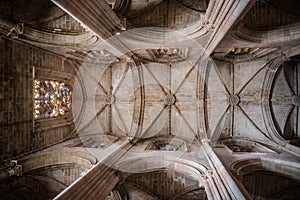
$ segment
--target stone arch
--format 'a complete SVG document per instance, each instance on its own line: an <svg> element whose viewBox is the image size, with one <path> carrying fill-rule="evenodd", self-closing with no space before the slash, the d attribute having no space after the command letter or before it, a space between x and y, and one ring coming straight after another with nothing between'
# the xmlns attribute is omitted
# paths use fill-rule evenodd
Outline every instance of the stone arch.
<svg viewBox="0 0 300 200"><path fill-rule="evenodd" d="M85 168L89 168L97 162L95 158L89 154L81 152L77 152L71 151L66 150L62 152L59 149L55 151L45 153L35 154L25 157L19 160L19 161L22 166L23 170L23 174L29 173L32 171L43 168L62 164L75 163L81 165Z"/></svg>
<svg viewBox="0 0 300 200"><path fill-rule="evenodd" d="M298 155L300 151L300 149L294 146L289 144L289 142L285 140L277 129L277 128L272 117L272 113L271 109L270 100L272 89L277 71L286 60L291 57L300 54L300 48L298 47L297 47L293 49L285 52L284 52L280 55L272 59L268 64L268 68L265 75L263 84L262 89L262 113L265 125L268 131L269 136L278 144L284 147L288 151L296 155Z"/></svg>
<svg viewBox="0 0 300 200"><path fill-rule="evenodd" d="M1 198L6 199L20 200L41 199L49 199L50 197L47 193L45 187L36 179L32 177L10 177L10 178L0 182L0 188Z"/></svg>
<svg viewBox="0 0 300 200"><path fill-rule="evenodd" d="M239 160L233 163L230 167L231 172L236 178L242 187L251 195L253 199L283 198L292 199L299 194L292 192L291 188L295 189L299 189L300 185L299 173L297 172L299 169L299 165L291 167L291 163L282 161L275 159L253 158L255 159L249 159Z"/></svg>
<svg viewBox="0 0 300 200"><path fill-rule="evenodd" d="M171 173L180 174L183 176L190 177L194 178L197 182L197 187L191 185L180 192L181 196L187 194L190 192L195 191L199 188L205 189L205 194L210 200L211 196L210 195L212 192L206 175L208 175L209 171L206 166L203 165L190 160L187 160L182 158L174 160L173 158L162 159L158 156L150 155L148 156L138 157L133 157L129 159L118 162L115 166L120 172L118 176L120 177L119 182L121 184L125 182L133 176L136 175L146 176L150 174L154 174L167 172ZM144 165L146 160L149 164ZM148 195L153 196L153 194L151 193ZM134 185L138 187L137 183ZM135 172L137 173L130 173Z"/></svg>
<svg viewBox="0 0 300 200"><path fill-rule="evenodd" d="M270 109L272 113L272 117L277 130L281 136L291 144L299 147L299 126L297 126L299 115L299 80L299 55L291 57L282 64L277 70L272 84L270 100ZM279 109L281 112L277 113Z"/></svg>
<svg viewBox="0 0 300 200"><path fill-rule="evenodd" d="M229 138L223 138L220 140L219 141L220 143L225 145L233 152L239 152L258 153L277 153L271 149L273 148L269 148L275 145L271 145L273 144L269 142L256 141L253 139L237 137L233 138L231 137L227 137Z"/></svg>
<svg viewBox="0 0 300 200"><path fill-rule="evenodd" d="M22 177L11 177L3 181L8 183L9 185L11 181L18 182L23 180L33 181L37 183L33 188L32 193L36 196L44 194L48 197L44 198L53 198L81 176L87 172L96 162L95 158L89 154L81 152L76 152L72 151L62 152L58 150L56 151L48 152L44 153L34 154L25 157L19 160L22 167ZM34 190L34 188L43 188L43 190ZM72 176L68 174L73 174Z"/></svg>

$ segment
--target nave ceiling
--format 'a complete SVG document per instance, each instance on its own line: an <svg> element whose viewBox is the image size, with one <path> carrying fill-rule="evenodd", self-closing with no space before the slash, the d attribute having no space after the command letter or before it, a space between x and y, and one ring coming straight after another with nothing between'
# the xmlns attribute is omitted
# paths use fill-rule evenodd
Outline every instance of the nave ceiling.
<svg viewBox="0 0 300 200"><path fill-rule="evenodd" d="M300 32L299 15L296 11L298 3L291 7L297 1L222 1L212 0L208 1L176 0L127 1L117 0L97 1L71 0L35 1L33 6L29 6L27 1L16 0L0 2L2 8L10 8L1 11L0 31L19 42L25 42L61 56L73 68L77 70L77 75L74 79L72 106L72 116L75 124L76 134L80 139L74 147L85 147L90 153L106 151L115 143L128 140L136 153L148 153L152 150L164 150L180 152L179 157L188 157L195 162L198 157L191 153L203 143L209 142L213 146L225 149L233 155L228 162L232 161L239 156L235 151L254 153L249 156L271 155L278 159L276 148L285 148L293 154L299 154L300 150L292 145L299 146L299 93L300 79L299 74ZM173 196L183 199L193 199L200 196L206 199L202 184L199 190L195 185L200 184L189 176L151 169L152 171L129 175L123 180L128 182L126 190L138 190L149 193L153 197L168 199ZM161 192L166 188L159 188L154 185L162 176L166 186L170 184L177 190ZM259 16L260 20L256 20L255 15L265 9L272 13L272 17ZM32 171L30 175L50 175L43 169ZM255 190L254 181L246 174L250 190ZM202 150L199 154L205 166L210 169ZM180 180L176 182L177 178L186 180L186 185L180 185ZM270 180L267 172L263 181Z"/></svg>
<svg viewBox="0 0 300 200"><path fill-rule="evenodd" d="M1 2L10 8L1 14L4 21L1 29L7 29L13 25L22 23L24 31L18 35L20 40L28 41L38 46L63 53L81 73L82 88L89 88L84 97L80 96L84 93L81 89L74 93L79 102L74 101L74 115L83 115L85 125L93 124L87 132L110 134L116 139L126 136L147 138L153 136L162 135L177 136L184 130L189 140L209 138L216 142L219 137L229 137L236 136L272 140L272 136L268 135L269 124L278 128L278 133L282 132L286 124L296 123L295 117L299 114L293 114L294 117L281 116L274 113L289 101L288 105L296 107L284 112L296 112L297 108L291 99L298 91L292 91L287 99L272 100L276 95L277 82L288 76L297 77L297 67L290 67L293 72L285 73L286 76L277 75L271 80L273 96L263 92L265 78L274 64L269 60L292 46L288 42L286 46L274 45L275 41L265 41L263 34L272 34L275 26L282 25L282 30L291 32L284 37L289 41L294 29L285 28L287 24L298 28L298 15L279 8L269 1L252 1L248 4L239 3L244 9L236 9L236 5L231 1L219 6L212 1L199 1L195 4L188 1L108 1L115 12L109 11L101 21L95 19L104 11L93 9L88 15L86 10L92 8L95 2L71 4L60 0L54 1L59 7L49 1L40 1L35 3L35 7L28 6L25 1ZM259 13L263 7L267 7L274 16L284 16L273 25L269 23L267 17L262 21L254 20L253 13ZM250 54L238 55L227 54L232 50L232 43L237 47L250 47ZM235 13L246 16L243 20L225 18ZM223 6L228 6L228 12L223 15L215 14ZM233 25L233 30L221 28L225 23ZM106 20L115 23L115 27L107 27ZM267 112L273 112L274 117L266 118ZM76 108L87 104L84 111ZM206 57L216 48L212 58ZM296 134L298 127L289 125L294 127L292 133ZM271 101L271 105L263 106L266 101ZM93 117L88 110L90 106L93 110ZM36 34L44 34L37 40ZM277 74L284 73L281 67ZM90 67L89 62L97 64ZM121 35L112 36L120 31ZM296 36L291 40L298 41ZM287 86L290 79L286 78ZM146 27L161 27L150 29ZM96 28L105 26L101 30ZM258 33L253 35L252 30ZM276 122L267 122L269 119ZM242 62L253 59L247 63ZM154 18L161 15L160 19ZM156 13L167 13L162 15Z"/></svg>

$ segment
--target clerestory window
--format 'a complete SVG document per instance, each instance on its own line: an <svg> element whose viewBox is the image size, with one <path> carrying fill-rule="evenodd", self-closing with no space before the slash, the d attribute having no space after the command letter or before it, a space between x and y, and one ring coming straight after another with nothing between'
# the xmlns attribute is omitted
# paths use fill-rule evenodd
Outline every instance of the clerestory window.
<svg viewBox="0 0 300 200"><path fill-rule="evenodd" d="M35 119L53 117L66 114L71 108L72 102L72 93L68 86L65 83L51 80L35 80L34 83L34 117Z"/></svg>

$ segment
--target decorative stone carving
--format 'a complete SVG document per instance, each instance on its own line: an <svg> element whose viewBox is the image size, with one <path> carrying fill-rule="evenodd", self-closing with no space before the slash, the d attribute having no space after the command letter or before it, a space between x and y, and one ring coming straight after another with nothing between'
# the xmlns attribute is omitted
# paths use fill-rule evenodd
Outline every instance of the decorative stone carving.
<svg viewBox="0 0 300 200"><path fill-rule="evenodd" d="M23 34L24 30L24 25L23 23L19 23L14 27L13 27L7 35L8 36L12 37L13 38L18 38L20 34Z"/></svg>
<svg viewBox="0 0 300 200"><path fill-rule="evenodd" d="M169 106L174 104L176 101L176 99L174 95L169 94L164 97L164 101L165 105L169 105Z"/></svg>
<svg viewBox="0 0 300 200"><path fill-rule="evenodd" d="M210 177L213 176L214 172L213 170L209 169L208 168L205 172L206 177Z"/></svg>
<svg viewBox="0 0 300 200"><path fill-rule="evenodd" d="M293 98L293 104L299 107L300 105L300 95L295 95Z"/></svg>
<svg viewBox="0 0 300 200"><path fill-rule="evenodd" d="M232 95L230 95L229 98L229 104L232 105L238 105L240 101L240 97L238 95L234 94Z"/></svg>
<svg viewBox="0 0 300 200"><path fill-rule="evenodd" d="M9 171L13 172L8 174L11 174L8 177L13 175L18 176L22 176L22 165L19 165L17 160L11 160L10 162L6 164L9 168Z"/></svg>
<svg viewBox="0 0 300 200"><path fill-rule="evenodd" d="M115 97L113 95L109 94L108 93L105 97L105 103L109 105L114 103L115 101Z"/></svg>
<svg viewBox="0 0 300 200"><path fill-rule="evenodd" d="M120 23L118 27L120 29L118 30L125 31L126 29L126 18L122 18Z"/></svg>

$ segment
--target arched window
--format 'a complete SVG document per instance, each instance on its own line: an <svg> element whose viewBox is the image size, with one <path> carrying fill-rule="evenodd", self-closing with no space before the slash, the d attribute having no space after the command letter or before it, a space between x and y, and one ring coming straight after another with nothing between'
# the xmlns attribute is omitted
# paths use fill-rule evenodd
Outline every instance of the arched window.
<svg viewBox="0 0 300 200"><path fill-rule="evenodd" d="M69 88L62 82L55 81L51 80L35 80L34 83L34 115L35 119L40 118L55 117L53 116L63 115L70 110L72 102L71 103L72 95L71 97L72 94Z"/></svg>

